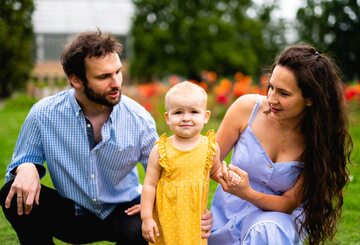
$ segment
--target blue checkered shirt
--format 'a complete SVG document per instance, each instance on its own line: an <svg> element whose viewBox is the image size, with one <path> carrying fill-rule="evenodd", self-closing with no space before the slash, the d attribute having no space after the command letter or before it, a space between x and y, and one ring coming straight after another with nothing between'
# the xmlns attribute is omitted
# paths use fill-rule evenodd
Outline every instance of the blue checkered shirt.
<svg viewBox="0 0 360 245"><path fill-rule="evenodd" d="M120 102L114 106L109 118L102 127L102 141L93 147L89 146L85 117L75 97L74 90L70 89L41 100L32 107L21 129L12 158L11 162L7 169L6 176L7 181L14 179L13 170L22 163L29 162L35 163L40 171L41 178L46 174L43 165L46 161L54 186L61 196L71 199L79 206L88 210L103 219L108 216L118 203L127 202L139 197L141 192L136 163L141 162L146 167L149 154L158 137L154 120L148 112L135 101L122 94Z"/></svg>

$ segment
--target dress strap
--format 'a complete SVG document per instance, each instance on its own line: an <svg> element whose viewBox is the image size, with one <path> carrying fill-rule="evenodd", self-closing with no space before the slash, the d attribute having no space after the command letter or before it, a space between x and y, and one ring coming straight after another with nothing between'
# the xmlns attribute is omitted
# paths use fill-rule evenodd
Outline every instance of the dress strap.
<svg viewBox="0 0 360 245"><path fill-rule="evenodd" d="M256 102L253 108L252 112L248 121L248 125L251 126L251 124L252 124L256 114L260 106L260 103L262 99L262 96L258 94Z"/></svg>

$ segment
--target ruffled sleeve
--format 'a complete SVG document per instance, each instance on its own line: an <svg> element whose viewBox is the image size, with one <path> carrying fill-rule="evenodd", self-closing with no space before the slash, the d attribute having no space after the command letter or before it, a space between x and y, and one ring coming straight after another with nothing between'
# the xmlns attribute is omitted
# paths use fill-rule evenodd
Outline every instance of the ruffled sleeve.
<svg viewBox="0 0 360 245"><path fill-rule="evenodd" d="M213 163L214 156L216 155L216 148L215 131L212 129L211 129L207 131L206 136L208 139L208 146L206 162L205 171L209 170L212 167Z"/></svg>
<svg viewBox="0 0 360 245"><path fill-rule="evenodd" d="M168 178L171 174L171 170L169 164L166 148L166 145L167 137L165 132L164 134L162 134L157 142L159 155L159 164L162 168L163 167L167 174L166 175Z"/></svg>

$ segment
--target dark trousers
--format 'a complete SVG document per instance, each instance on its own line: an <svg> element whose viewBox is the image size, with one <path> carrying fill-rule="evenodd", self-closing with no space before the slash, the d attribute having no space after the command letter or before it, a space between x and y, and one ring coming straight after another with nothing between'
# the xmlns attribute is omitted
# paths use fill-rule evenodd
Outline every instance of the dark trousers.
<svg viewBox="0 0 360 245"><path fill-rule="evenodd" d="M112 241L122 245L133 244L148 244L142 237L141 232L141 221L140 214L129 216L123 212L128 208L139 203L140 199L131 202L119 204L115 210L104 220L102 220L93 214L75 215L74 201L61 197L56 190L50 188L42 185L40 196L39 205L34 205L32 211L27 215L18 215L17 210L16 195L12 200L10 209L5 208L5 200L11 186L12 180L3 186L0 193L0 202L4 213L16 232L19 240L21 244L40 245L54 244L53 237L65 242L75 244L84 244L99 241Z"/></svg>

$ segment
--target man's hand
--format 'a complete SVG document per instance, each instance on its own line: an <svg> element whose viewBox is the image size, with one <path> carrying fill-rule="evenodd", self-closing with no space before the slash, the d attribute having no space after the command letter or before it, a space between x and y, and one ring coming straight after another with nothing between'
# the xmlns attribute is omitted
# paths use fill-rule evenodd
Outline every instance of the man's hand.
<svg viewBox="0 0 360 245"><path fill-rule="evenodd" d="M202 238L209 238L211 233L211 231L213 224L214 220L213 219L212 213L208 210L206 210L206 211L201 217L201 222Z"/></svg>
<svg viewBox="0 0 360 245"><path fill-rule="evenodd" d="M125 211L126 214L129 215L133 215L139 213L140 213L141 207L141 205L139 204L137 204L131 207L126 210Z"/></svg>
<svg viewBox="0 0 360 245"><path fill-rule="evenodd" d="M36 168L35 164L31 163L24 163L17 167L16 171L16 175L7 197L5 201L5 207L9 209L11 202L15 195L16 195L18 215L27 214L31 212L34 202L39 205L40 190L41 188L40 179L37 168Z"/></svg>

